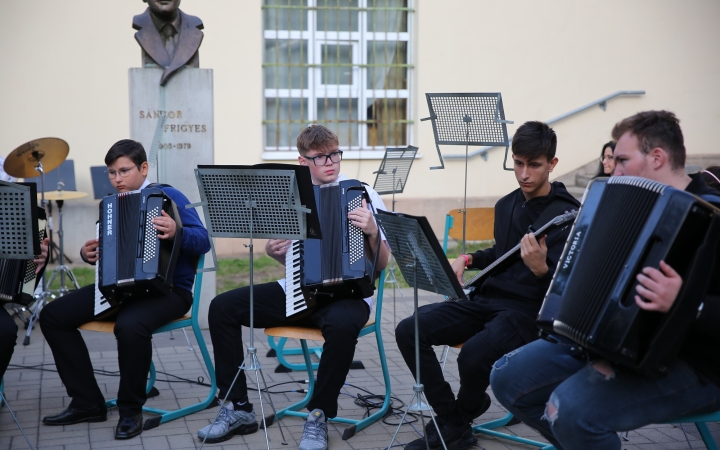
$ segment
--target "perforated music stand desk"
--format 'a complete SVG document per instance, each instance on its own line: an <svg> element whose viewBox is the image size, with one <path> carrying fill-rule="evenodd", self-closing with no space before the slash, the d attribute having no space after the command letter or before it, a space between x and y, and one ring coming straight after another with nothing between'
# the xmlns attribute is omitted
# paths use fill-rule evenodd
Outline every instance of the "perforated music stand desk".
<svg viewBox="0 0 720 450"><path fill-rule="evenodd" d="M20 184L0 181L0 209L4 211L2 221L0 221L0 259L16 259L29 260L41 253L40 246L37 237L39 233L37 210L37 195L35 183Z"/></svg>
<svg viewBox="0 0 720 450"><path fill-rule="evenodd" d="M387 449L391 447L409 411L429 411L430 407L423 403L424 388L420 381L418 305L418 288L457 299L467 298L426 218L379 210L375 217L385 234L388 243L406 281L414 290L415 344L416 380L413 389L414 394ZM423 416L421 413L424 434L427 438ZM436 419L431 415L432 421Z"/></svg>
<svg viewBox="0 0 720 450"><path fill-rule="evenodd" d="M421 120L431 120L437 152L442 166L431 167L431 169L445 169L439 145L462 145L466 147L464 186L463 221L463 236L461 248L461 252L465 254L466 234L466 226L468 163L468 150L470 145L493 146L506 146L503 168L507 170L514 170L506 166L509 144L507 129L507 123L514 123L505 119L501 93L426 93L430 117Z"/></svg>
<svg viewBox="0 0 720 450"><path fill-rule="evenodd" d="M373 173L377 174L373 187L376 192L381 195L392 194L392 201L391 210L395 212L395 194L403 192L414 160L419 148L410 145L404 148L387 148L383 159L378 170ZM398 283L395 273L395 265L392 259L388 266L388 272L385 279L385 284L391 284L393 288L393 320L394 322L393 331L396 324L396 287ZM400 292L401 297L407 312L407 306L405 303L404 295Z"/></svg>
<svg viewBox="0 0 720 450"><path fill-rule="evenodd" d="M195 171L201 202L186 207L202 206L209 237L249 238L250 264L250 339L247 356L239 370L255 371L267 446L270 449L266 428L259 373L267 391L267 385L258 360L254 344L253 253L253 238L305 240L309 237L320 238L320 229L309 168L305 166L278 164L262 164L253 166L213 166L199 165ZM214 270L218 267L213 245ZM276 413L271 397L268 397L274 414ZM285 443L280 422L278 424Z"/></svg>

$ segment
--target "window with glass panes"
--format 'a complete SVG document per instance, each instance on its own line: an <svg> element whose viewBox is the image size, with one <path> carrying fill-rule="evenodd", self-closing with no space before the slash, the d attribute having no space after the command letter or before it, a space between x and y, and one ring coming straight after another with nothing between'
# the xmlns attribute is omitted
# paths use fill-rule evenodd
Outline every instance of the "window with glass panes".
<svg viewBox="0 0 720 450"><path fill-rule="evenodd" d="M265 156L270 157L286 151L295 151L295 138L305 126L315 123L326 125L338 135L341 149L347 152L344 156L363 155L362 150L383 150L389 146L403 146L408 144L408 128L412 123L409 116L409 83L412 66L410 62L410 25L413 11L409 6L409 0L263 0L264 51L263 55Z"/></svg>

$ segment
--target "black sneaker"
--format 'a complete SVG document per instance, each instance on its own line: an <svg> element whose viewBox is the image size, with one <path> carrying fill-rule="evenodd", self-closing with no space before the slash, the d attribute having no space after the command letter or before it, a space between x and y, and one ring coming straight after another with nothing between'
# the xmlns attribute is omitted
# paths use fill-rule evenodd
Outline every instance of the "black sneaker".
<svg viewBox="0 0 720 450"><path fill-rule="evenodd" d="M443 439L448 450L459 450L474 446L477 442L477 438L473 435L472 430L469 424L464 424L459 426L449 422L444 422L436 417L442 433ZM426 426L427 438L427 444L431 450L437 450L444 448L436 428L434 422L430 421ZM425 450L427 449L425 436L407 444L404 448L406 450Z"/></svg>

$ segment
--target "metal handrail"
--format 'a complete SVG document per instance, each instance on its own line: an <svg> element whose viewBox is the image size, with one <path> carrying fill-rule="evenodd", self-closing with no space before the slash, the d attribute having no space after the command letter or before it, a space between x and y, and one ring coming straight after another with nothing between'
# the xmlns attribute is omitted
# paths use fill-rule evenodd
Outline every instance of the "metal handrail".
<svg viewBox="0 0 720 450"><path fill-rule="evenodd" d="M640 95L645 95L645 90L624 90L622 91L618 91L575 109L546 121L544 122L549 125L581 112L594 106L599 106L603 111L606 110L606 105L607 101L619 96ZM487 146L468 153L467 157L470 158L480 155L485 160L487 160L487 154L489 150L497 146ZM448 159L463 159L467 156L464 154L449 154L443 156ZM512 143L512 136L508 142L508 143Z"/></svg>

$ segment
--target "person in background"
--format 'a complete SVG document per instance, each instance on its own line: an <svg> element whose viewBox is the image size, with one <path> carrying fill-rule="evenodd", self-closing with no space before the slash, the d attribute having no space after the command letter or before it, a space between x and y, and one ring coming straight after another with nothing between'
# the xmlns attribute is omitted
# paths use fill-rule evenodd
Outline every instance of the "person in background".
<svg viewBox="0 0 720 450"><path fill-rule="evenodd" d="M615 166L614 156L613 156L616 144L615 141L608 141L603 147L601 152L599 168L597 173L594 178L603 177L607 177L612 176Z"/></svg>

